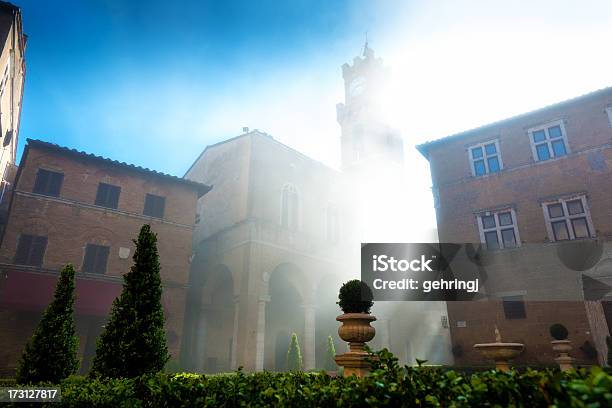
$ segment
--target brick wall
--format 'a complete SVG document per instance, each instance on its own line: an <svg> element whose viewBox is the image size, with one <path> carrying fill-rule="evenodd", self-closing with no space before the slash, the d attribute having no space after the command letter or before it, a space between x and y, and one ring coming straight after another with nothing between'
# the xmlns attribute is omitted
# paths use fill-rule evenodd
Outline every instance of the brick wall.
<svg viewBox="0 0 612 408"><path fill-rule="evenodd" d="M143 224L149 223L158 237L158 246L164 290L162 300L166 317L166 327L170 352L177 359L180 348L192 245L192 239L198 193L196 188L185 183L115 165L107 161L70 154L30 144L22 162L18 181L13 196L7 226L0 249L0 263L5 263L4 274L25 273L11 269L20 234L46 235L48 240L41 271L48 275L48 270L58 270L67 263L72 263L77 270L77 279L101 280L117 284L119 293L123 274L130 270L135 246L133 242ZM0 315L0 330L4 333L0 340L0 364L4 370L14 367L21 350L34 329L42 310L27 311L27 319L22 318L25 312L3 305ZM98 244L110 247L106 272L103 277L82 273L86 244ZM58 199L32 193L38 168L63 172L64 180ZM97 189L100 182L118 185L121 189L117 210L94 206ZM166 196L164 219L158 219L142 215L146 193ZM89 336L98 336L101 325L78 324L81 341L86 343ZM76 312L78 321L103 321L106 316L91 316L77 308ZM120 257L120 248L129 249L129 256ZM85 344L81 344L80 353L85 352Z"/></svg>
<svg viewBox="0 0 612 408"><path fill-rule="evenodd" d="M523 243L545 244L549 240L541 202L547 199L574 193L585 193L596 235L601 238L612 237L612 196L608 193L612 174L612 129L606 110L612 103L612 88L591 94L444 139L425 146L429 157L434 188L439 197L437 219L440 242L481 242L475 213L508 205L515 209L520 237ZM494 341L494 324L499 324L504 340L523 341L527 347L519 362L551 364L553 359L548 328L552 323L561 323L567 326L576 349L587 341L594 343L583 302L530 302L526 304L526 319L504 319L501 303L478 302L448 303L453 345L461 345L464 353L454 358L458 364L479 364L485 361L471 349L474 343ZM557 120L561 121L566 131L569 155L542 162L534 161L528 129ZM478 177L473 177L468 149L474 145L492 140L498 140L503 166L501 172ZM515 290L513 279L500 275L496 287L496 291ZM592 363L596 360L575 349L574 355L583 363ZM466 327L457 327L457 321L464 322ZM546 284L539 278L538 285Z"/></svg>

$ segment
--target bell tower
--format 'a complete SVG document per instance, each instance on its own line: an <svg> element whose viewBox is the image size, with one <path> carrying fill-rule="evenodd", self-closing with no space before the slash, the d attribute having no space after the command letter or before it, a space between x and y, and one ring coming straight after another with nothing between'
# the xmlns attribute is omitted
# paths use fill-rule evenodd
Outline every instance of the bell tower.
<svg viewBox="0 0 612 408"><path fill-rule="evenodd" d="M403 142L398 132L385 125L381 120L381 94L383 90L386 71L381 58L376 58L374 51L368 46L367 39L362 54L354 58L352 65L345 63L342 67L342 71L345 88L345 102L337 105L337 120L341 127L341 159L343 171L351 173L371 172L373 170L379 171L386 167L403 167Z"/></svg>

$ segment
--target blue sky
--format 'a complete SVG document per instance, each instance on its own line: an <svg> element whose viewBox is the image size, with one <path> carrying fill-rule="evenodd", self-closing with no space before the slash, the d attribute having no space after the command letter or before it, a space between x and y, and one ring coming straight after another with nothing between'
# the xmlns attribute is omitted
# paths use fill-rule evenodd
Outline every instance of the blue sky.
<svg viewBox="0 0 612 408"><path fill-rule="evenodd" d="M426 228L435 225L428 164L413 148L415 144L488 123L612 85L612 2L608 0L502 0L373 0L143 1L139 0L43 1L22 0L17 4L22 7L25 31L28 35L26 84L20 137L22 150L25 138L37 138L181 176L205 146L238 135L243 126L268 132L277 139L328 165L338 167L340 133L334 106L344 98L340 66L360 53L367 30L371 45L390 69L388 90L384 102L387 122L403 133L412 193L422 195L413 209Z"/></svg>
<svg viewBox="0 0 612 408"><path fill-rule="evenodd" d="M299 77L318 77L323 70L326 81L341 85L340 64L357 53L362 44L365 30L376 18L377 8L366 1L238 1L51 1L24 1L18 3L22 8L25 30L29 37L27 49L27 74L21 137L39 138L180 175L205 145L233 136L244 126L258 127L258 123L246 123L241 114L226 118L223 126L210 126L211 122L218 123L220 105L251 112L250 104L262 106L253 99L265 98ZM266 100L271 111L283 100ZM334 103L326 108L333 113Z"/></svg>

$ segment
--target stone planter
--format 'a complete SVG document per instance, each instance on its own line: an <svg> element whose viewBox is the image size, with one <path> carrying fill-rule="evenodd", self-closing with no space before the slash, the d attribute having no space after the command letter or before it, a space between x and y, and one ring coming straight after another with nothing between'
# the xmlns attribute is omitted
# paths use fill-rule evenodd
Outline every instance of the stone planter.
<svg viewBox="0 0 612 408"><path fill-rule="evenodd" d="M362 377L368 374L370 366L367 360L368 354L365 350L365 343L372 340L375 335L375 328L369 324L377 319L375 316L365 313L346 313L337 317L336 320L342 323L338 330L339 335L341 339L349 343L349 352L335 357L335 360L338 365L344 367L344 377L354 375Z"/></svg>
<svg viewBox="0 0 612 408"><path fill-rule="evenodd" d="M553 351L558 352L558 356L554 359L559 365L561 371L567 371L573 369L573 364L576 360L570 356L569 353L572 349L571 341L566 339L567 340L555 340L551 341Z"/></svg>

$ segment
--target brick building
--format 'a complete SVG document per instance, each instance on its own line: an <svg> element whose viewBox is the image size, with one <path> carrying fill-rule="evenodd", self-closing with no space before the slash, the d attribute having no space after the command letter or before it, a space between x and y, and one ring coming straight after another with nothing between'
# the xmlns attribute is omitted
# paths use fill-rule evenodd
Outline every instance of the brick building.
<svg viewBox="0 0 612 408"><path fill-rule="evenodd" d="M148 223L158 235L166 326L169 349L174 358L178 358L183 322L197 200L211 189L206 185L37 140L28 140L14 184L7 223L0 249L0 369L11 376L25 343L31 335L44 309L51 300L59 269L67 263L72 263L77 270L76 297L76 321L80 344L79 355L83 358L82 371L87 369L95 350L95 343L115 297L121 292L123 275L132 265L133 243L142 225Z"/></svg>
<svg viewBox="0 0 612 408"><path fill-rule="evenodd" d="M15 164L25 75L25 55L26 37L23 33L21 12L19 8L7 2L0 1L0 181L0 203L4 202L4 193L8 190L16 172ZM0 211L0 225L6 214L6 206L1 206Z"/></svg>
<svg viewBox="0 0 612 408"><path fill-rule="evenodd" d="M608 88L521 115L420 145L418 149L430 162L440 242L476 242L496 251L507 263L505 268L493 268L487 292L499 300L494 302L448 302L448 309L456 364L479 364L485 362L472 348L473 343L493 341L493 327L497 323L505 340L525 342L526 349L516 362L551 364L554 357L550 345L549 325L562 322L568 329L575 348L573 355L583 364L603 363L606 354L605 337L612 326L611 292L605 286L612 284L612 249L608 242L612 234L612 196L609 191L612 178L612 88ZM579 242L585 248L595 248L598 261L578 272L571 271L563 261L564 248ZM586 296L585 280L596 279L605 289L595 301ZM589 344L595 346L598 357L589 348Z"/></svg>

